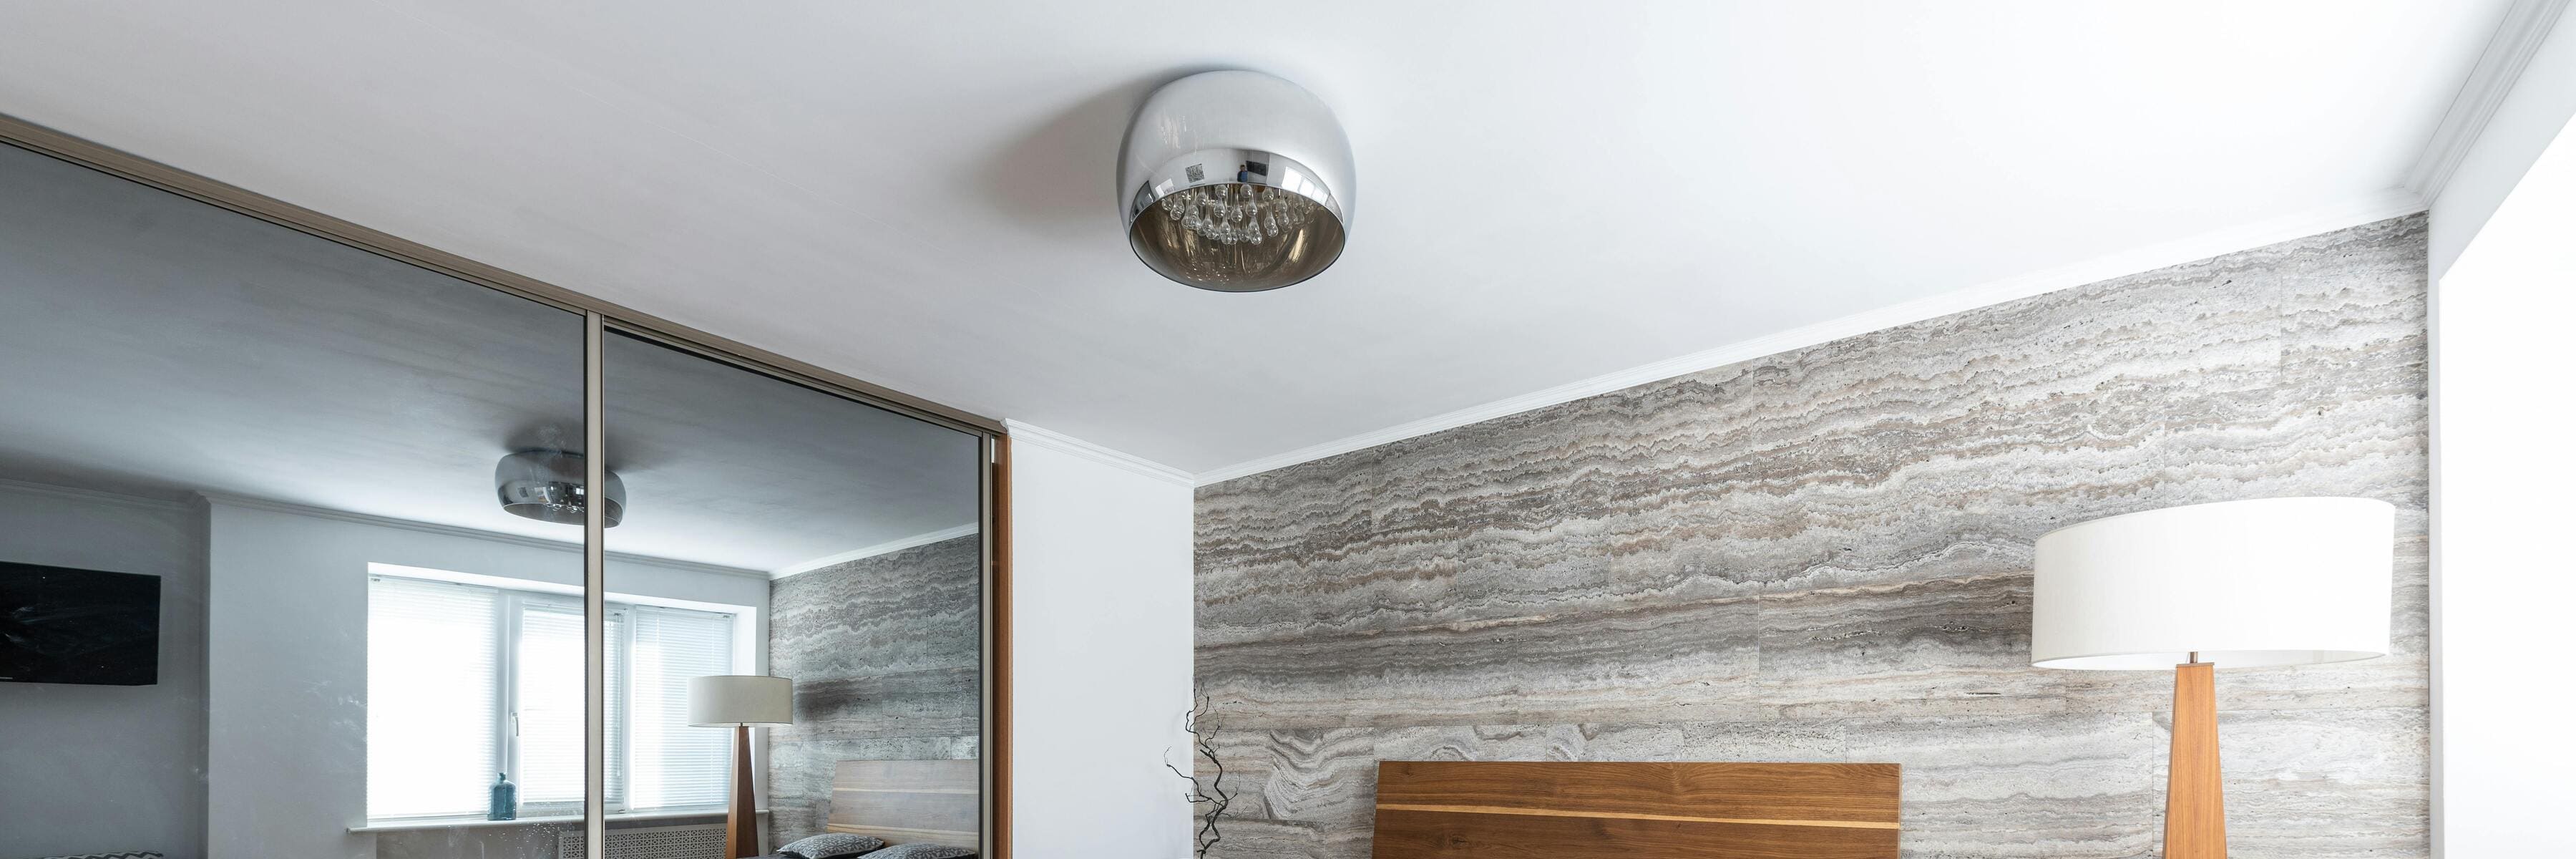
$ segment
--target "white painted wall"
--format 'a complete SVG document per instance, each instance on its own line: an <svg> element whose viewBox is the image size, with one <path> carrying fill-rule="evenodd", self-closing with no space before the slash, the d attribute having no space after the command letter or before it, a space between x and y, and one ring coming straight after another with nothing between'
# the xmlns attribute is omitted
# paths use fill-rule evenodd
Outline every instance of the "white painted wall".
<svg viewBox="0 0 2576 859"><path fill-rule="evenodd" d="M1014 847L1025 859L1182 859L1190 854L1190 809L1182 782L1162 767L1167 758L1189 770L1187 736L1180 729L1180 715L1190 707L1193 681L1192 485L1185 474L1025 425L1013 424L1011 475L1014 629Z"/></svg>
<svg viewBox="0 0 2576 859"><path fill-rule="evenodd" d="M2576 564L2568 560L2569 486L2576 486L2576 460L2566 452L2566 431L2576 412L2569 398L2568 322L2576 317L2576 134L2561 134L2526 172L2434 289L2434 613L2435 834L2437 855L2474 859L2508 856L2576 856L2576 835L2561 817L2576 804L2576 732L2569 729L2576 693L2571 692L2566 610L2576 603ZM2562 84L2576 84L2572 67Z"/></svg>
<svg viewBox="0 0 2576 859"><path fill-rule="evenodd" d="M217 859L283 857L365 859L375 852L374 838L345 831L363 822L365 805L367 564L374 562L578 585L583 575L578 547L219 498L208 507L207 851ZM736 575L612 556L608 569L610 591L765 608L769 582L758 574ZM460 836L452 855L470 855L466 847L488 839ZM768 617L761 611L754 640L765 647Z"/></svg>
<svg viewBox="0 0 2576 859"><path fill-rule="evenodd" d="M2428 251L2432 281L2439 284L2529 169L2576 112L2576 27L2563 12L2557 25L2548 33L2457 167L2430 204Z"/></svg>
<svg viewBox="0 0 2576 859"><path fill-rule="evenodd" d="M138 687L0 683L0 856L45 856L133 850L161 851L172 859L195 859L204 855L205 575L198 550L202 514L180 503L0 481L0 560L160 576L162 580L158 684Z"/></svg>

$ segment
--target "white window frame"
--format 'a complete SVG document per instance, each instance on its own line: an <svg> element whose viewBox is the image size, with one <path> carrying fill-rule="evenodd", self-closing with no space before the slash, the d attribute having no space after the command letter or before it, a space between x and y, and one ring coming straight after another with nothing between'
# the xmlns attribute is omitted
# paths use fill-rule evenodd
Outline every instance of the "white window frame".
<svg viewBox="0 0 2576 859"><path fill-rule="evenodd" d="M369 563L368 576L488 588L498 592L496 634L492 647L496 658L495 687L492 696L496 728L492 740L501 773L522 772L519 744L519 675L517 659L526 605L538 604L581 611L580 587L538 581L383 563ZM724 616L730 619L730 662L737 673L759 673L754 647L756 607L611 593L604 600L610 619L632 621L626 615L639 605ZM605 753L624 762L619 783L609 785L609 796L602 800L606 814L627 814L635 768L631 758L632 700L612 709L620 723L607 732L615 745ZM632 699L635 626L633 622L619 622L609 648L620 655L615 689ZM520 817L579 816L582 812L581 801L536 803L520 802ZM702 805L659 807L647 811L683 811L723 808L724 798ZM370 823L425 820L434 818L370 818Z"/></svg>
<svg viewBox="0 0 2576 859"><path fill-rule="evenodd" d="M520 701L518 657L528 605L543 605L572 611L577 617L583 609L581 599L545 592L499 587L498 611L502 612L496 654L502 670L496 672L496 757L503 773L524 773L520 745ZM609 645L620 657L617 690L632 696L633 624L622 622L633 604L620 601L607 602L608 617L617 622L618 638ZM581 800L536 803L520 801L521 816L579 815L583 809ZM612 725L608 735L616 745L605 752L614 759L628 761L620 773L631 779L632 763L628 758L627 738L632 735L627 725ZM610 783L604 805L609 813L627 812L628 784ZM631 700L628 707L611 708L620 721L631 720ZM727 616L734 624L742 623L739 615L711 611Z"/></svg>

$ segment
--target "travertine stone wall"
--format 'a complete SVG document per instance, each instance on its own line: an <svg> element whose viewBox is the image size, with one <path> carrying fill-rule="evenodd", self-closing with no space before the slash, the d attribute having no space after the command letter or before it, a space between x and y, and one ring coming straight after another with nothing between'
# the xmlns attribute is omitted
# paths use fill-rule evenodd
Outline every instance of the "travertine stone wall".
<svg viewBox="0 0 2576 859"><path fill-rule="evenodd" d="M1230 858L1367 856L1375 761L1389 758L1888 761L1905 765L1903 846L1910 857L2148 857L2158 852L2170 674L2049 671L2027 667L2031 544L2046 530L2102 516L2201 501L2310 494L2376 496L2400 507L2394 654L2372 662L2219 673L2231 837L2236 857L2422 856L2428 852L2425 223L2420 216L2386 221L1942 317L1204 487L1197 494L1197 671L1239 800L1219 853Z"/></svg>
<svg viewBox="0 0 2576 859"><path fill-rule="evenodd" d="M795 725L769 729L769 804L772 809L772 846L822 833L837 760L973 759L979 755L981 558L980 536L969 535L786 577L771 583L770 673L794 679Z"/></svg>

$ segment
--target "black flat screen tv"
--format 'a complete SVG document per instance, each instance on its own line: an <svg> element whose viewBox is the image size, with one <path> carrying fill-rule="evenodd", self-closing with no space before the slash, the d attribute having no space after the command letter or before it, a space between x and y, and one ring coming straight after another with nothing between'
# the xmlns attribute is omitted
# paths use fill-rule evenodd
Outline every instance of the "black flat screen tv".
<svg viewBox="0 0 2576 859"><path fill-rule="evenodd" d="M106 685L151 685L157 683L158 635L161 580L156 576L85 570L0 561L0 682Z"/></svg>

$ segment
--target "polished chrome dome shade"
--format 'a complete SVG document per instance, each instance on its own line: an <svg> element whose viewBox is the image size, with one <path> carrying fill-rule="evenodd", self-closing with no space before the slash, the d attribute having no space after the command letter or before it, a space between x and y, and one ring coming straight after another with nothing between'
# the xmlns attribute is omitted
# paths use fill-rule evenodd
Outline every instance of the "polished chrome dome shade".
<svg viewBox="0 0 2576 859"><path fill-rule="evenodd" d="M586 467L583 454L552 450L528 450L507 455L496 465L495 482L502 509L515 515L548 523L578 525L584 523L586 494L583 489ZM621 479L613 472L606 472L603 515L605 526L614 527L621 519L626 498Z"/></svg>
<svg viewBox="0 0 2576 859"><path fill-rule="evenodd" d="M1120 167L1122 214L1131 248L1148 267L1172 280L1203 289L1238 293L1274 289L1303 281L1327 269L1342 253L1353 208L1354 178L1349 146L1330 110L1313 95L1283 79L1250 71L1215 71L1189 76L1165 85L1148 99L1129 130Z"/></svg>

